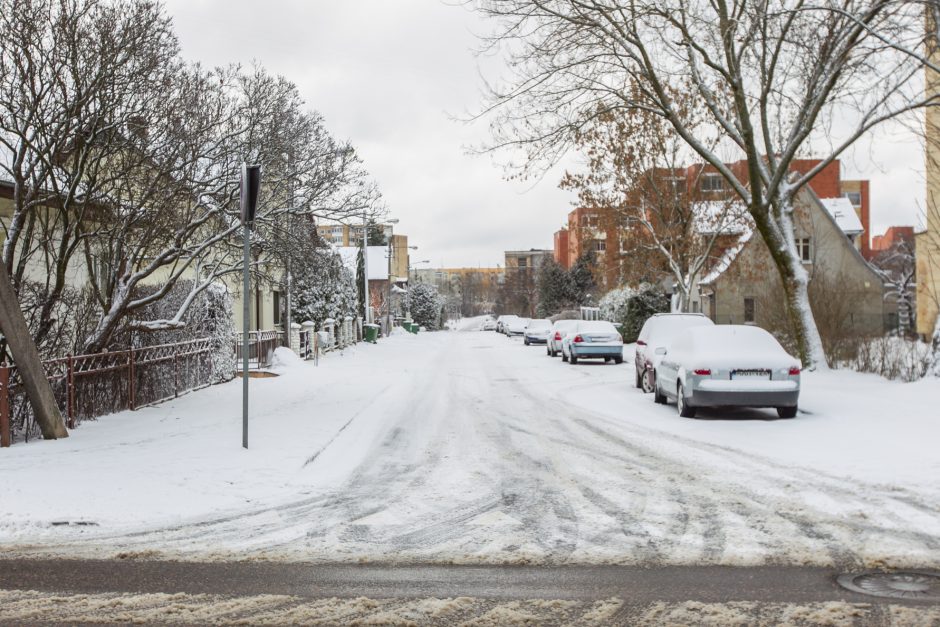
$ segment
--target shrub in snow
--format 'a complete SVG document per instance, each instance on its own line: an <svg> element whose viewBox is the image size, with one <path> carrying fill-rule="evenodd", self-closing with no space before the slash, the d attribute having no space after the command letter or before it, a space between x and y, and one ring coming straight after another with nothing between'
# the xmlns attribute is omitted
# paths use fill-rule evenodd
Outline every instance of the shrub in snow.
<svg viewBox="0 0 940 627"><path fill-rule="evenodd" d="M669 312L671 307L670 298L656 286L644 283L637 288L624 287L612 290L603 297L599 304L601 318L621 324L621 332L625 342L635 342L644 323L652 314Z"/></svg>
<svg viewBox="0 0 940 627"><path fill-rule="evenodd" d="M893 336L860 340L856 349L854 358L838 362L840 366L849 368L862 372L874 373L893 380L914 381L923 377L929 372L931 365L931 346L921 341Z"/></svg>
<svg viewBox="0 0 940 627"><path fill-rule="evenodd" d="M413 321L419 325L431 330L436 330L440 329L441 313L444 303L443 299L438 292L436 286L425 283L417 283L409 289L405 299L405 304Z"/></svg>

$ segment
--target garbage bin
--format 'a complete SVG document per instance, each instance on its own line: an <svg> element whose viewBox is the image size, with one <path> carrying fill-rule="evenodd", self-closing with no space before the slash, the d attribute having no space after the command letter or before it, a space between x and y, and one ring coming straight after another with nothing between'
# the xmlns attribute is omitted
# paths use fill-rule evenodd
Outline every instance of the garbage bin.
<svg viewBox="0 0 940 627"><path fill-rule="evenodd" d="M418 333L419 329L419 325L416 323L412 322L409 329L411 333L416 334Z"/></svg>
<svg viewBox="0 0 940 627"><path fill-rule="evenodd" d="M370 342L374 344L377 343L377 339L379 331L379 325L375 324L367 324L363 325L365 336L365 341Z"/></svg>

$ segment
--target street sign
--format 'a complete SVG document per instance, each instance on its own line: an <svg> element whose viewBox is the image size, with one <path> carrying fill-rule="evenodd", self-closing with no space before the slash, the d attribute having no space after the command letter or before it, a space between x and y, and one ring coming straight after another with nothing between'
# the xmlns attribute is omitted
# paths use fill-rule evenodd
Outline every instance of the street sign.
<svg viewBox="0 0 940 627"><path fill-rule="evenodd" d="M241 220L243 225L249 226L254 222L255 218L261 179L261 166L243 164L242 167L240 189L240 200Z"/></svg>

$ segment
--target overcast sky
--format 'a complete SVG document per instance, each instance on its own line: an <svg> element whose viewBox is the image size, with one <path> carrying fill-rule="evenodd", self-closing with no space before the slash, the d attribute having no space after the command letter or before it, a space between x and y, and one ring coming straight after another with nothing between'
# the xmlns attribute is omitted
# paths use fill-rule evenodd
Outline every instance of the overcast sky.
<svg viewBox="0 0 940 627"><path fill-rule="evenodd" d="M487 157L466 155L465 146L482 142L487 132L485 123L467 125L452 119L476 108L480 103L481 70L490 78L499 70L496 60L485 60L484 68L473 54L478 34L488 26L466 9L434 0L269 0L261 4L232 0L166 0L186 57L210 65L255 61L295 82L311 108L321 111L332 134L352 141L379 185L392 215L400 219L395 231L405 233L418 250L412 252L412 261L429 259L434 267L502 265L504 249L551 248L553 234L564 222L574 196L557 188L560 171L549 175L535 185L504 181L504 172ZM923 202L922 159L917 143L902 133L885 132L861 144L843 159L843 177L871 178L874 234L893 224L914 224Z"/></svg>

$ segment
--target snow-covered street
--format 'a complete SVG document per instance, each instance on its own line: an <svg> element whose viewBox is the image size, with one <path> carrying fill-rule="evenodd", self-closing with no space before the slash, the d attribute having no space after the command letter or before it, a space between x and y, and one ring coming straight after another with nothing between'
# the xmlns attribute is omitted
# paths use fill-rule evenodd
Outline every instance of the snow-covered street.
<svg viewBox="0 0 940 627"><path fill-rule="evenodd" d="M67 440L19 445L0 453L0 546L7 555L131 556L196 559L276 559L319 562L721 564L789 563L842 566L931 565L940 559L940 491L937 487L940 387L932 380L907 385L847 372L805 375L801 412L795 420L777 420L773 411L704 412L698 420L683 419L633 388L632 348L626 348L624 365L587 363L571 366L497 333L471 331L400 335L313 363L287 363L278 378L252 380L251 449L240 448L240 382L217 386L156 407L114 415L84 425Z"/></svg>

